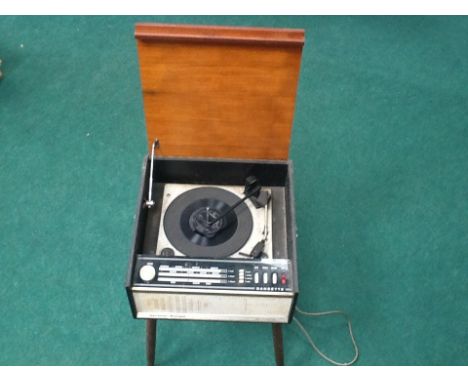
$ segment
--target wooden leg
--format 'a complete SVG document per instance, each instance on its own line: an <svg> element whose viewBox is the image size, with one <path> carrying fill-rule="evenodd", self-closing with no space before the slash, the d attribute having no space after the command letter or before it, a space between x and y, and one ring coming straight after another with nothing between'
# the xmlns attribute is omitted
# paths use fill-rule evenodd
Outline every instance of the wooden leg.
<svg viewBox="0 0 468 382"><path fill-rule="evenodd" d="M281 324L275 323L273 323L272 326L275 355L276 365L279 366L283 366L284 364L283 340L282 335L282 329Z"/></svg>
<svg viewBox="0 0 468 382"><path fill-rule="evenodd" d="M156 325L157 321L152 319L148 319L146 323L146 347L147 365L150 366L154 366L155 358L156 336Z"/></svg>

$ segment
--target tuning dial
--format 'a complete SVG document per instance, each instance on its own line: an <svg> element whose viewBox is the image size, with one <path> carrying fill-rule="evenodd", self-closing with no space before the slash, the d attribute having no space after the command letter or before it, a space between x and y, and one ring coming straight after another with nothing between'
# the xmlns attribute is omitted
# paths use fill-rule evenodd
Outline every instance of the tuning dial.
<svg viewBox="0 0 468 382"><path fill-rule="evenodd" d="M144 265L140 270L139 274L140 278L144 281L149 281L153 280L156 274L155 268L151 265Z"/></svg>

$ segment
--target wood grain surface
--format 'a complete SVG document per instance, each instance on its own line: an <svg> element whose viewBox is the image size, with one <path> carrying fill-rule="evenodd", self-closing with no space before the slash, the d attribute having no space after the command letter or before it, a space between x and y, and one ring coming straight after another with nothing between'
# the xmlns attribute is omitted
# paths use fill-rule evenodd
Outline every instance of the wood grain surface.
<svg viewBox="0 0 468 382"><path fill-rule="evenodd" d="M140 40L155 41L181 41L216 42L228 44L282 45L296 45L302 47L304 40L304 31L299 29L284 29L262 28L238 27L214 26L191 25L171 24L159 24L141 23L136 25L135 32L135 37Z"/></svg>
<svg viewBox="0 0 468 382"><path fill-rule="evenodd" d="M303 31L221 27L167 26L144 24L136 27L144 104L149 146L156 136L160 142L160 155L169 156L212 157L263 159L286 159L288 155L303 42Z"/></svg>

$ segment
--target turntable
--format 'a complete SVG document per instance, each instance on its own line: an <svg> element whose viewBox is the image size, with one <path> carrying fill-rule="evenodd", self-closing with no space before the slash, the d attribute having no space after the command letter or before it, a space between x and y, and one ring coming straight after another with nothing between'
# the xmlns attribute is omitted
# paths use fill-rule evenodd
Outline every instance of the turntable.
<svg viewBox="0 0 468 382"><path fill-rule="evenodd" d="M135 228L126 286L133 317L147 320L147 364L154 364L156 321L160 319L183 320L211 320L272 323L277 364L283 364L281 324L290 322L298 293L292 163L288 158L289 144L303 41L303 31L299 30L148 24L137 24L136 30L148 139L149 154L144 160L135 220Z"/></svg>

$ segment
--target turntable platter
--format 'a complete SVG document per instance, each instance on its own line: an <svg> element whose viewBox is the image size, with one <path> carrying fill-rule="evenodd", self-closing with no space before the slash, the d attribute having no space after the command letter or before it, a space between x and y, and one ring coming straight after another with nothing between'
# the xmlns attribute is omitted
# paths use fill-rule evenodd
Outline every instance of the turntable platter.
<svg viewBox="0 0 468 382"><path fill-rule="evenodd" d="M253 222L252 214L246 204L242 203L230 213L221 219L216 220L221 216L233 205L241 199L231 192L221 188L211 187L201 187L189 190L180 195L170 204L165 213L163 223L165 232L169 241L175 248L188 257L207 258L226 258L242 248L248 240L252 234Z"/></svg>

